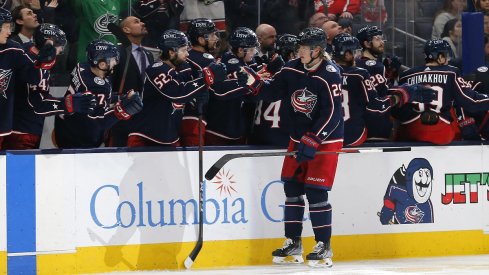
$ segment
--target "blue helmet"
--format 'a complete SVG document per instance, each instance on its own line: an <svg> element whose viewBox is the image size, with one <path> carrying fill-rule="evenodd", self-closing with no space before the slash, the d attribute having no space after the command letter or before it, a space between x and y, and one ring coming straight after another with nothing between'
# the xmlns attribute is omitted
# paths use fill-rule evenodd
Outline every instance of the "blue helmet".
<svg viewBox="0 0 489 275"><path fill-rule="evenodd" d="M362 49L362 48L357 38L350 35L350 34L345 33L341 33L337 35L336 35L332 41L333 56L338 57L343 57L344 55L347 51L351 51L352 55L356 50Z"/></svg>
<svg viewBox="0 0 489 275"><path fill-rule="evenodd" d="M298 45L304 46L308 46L313 47L318 46L322 48L322 49L326 49L327 43L327 38L326 33L322 29L315 27L309 27L300 32L298 36Z"/></svg>
<svg viewBox="0 0 489 275"><path fill-rule="evenodd" d="M298 40L297 36L290 34L284 34L278 37L276 44L276 49L277 51L281 56L286 55L291 52L295 52L297 45Z"/></svg>
<svg viewBox="0 0 489 275"><path fill-rule="evenodd" d="M216 27L214 22L212 20L205 18L196 18L198 19L193 19L190 23L187 33L190 40L193 44L197 43L198 38L200 37L204 37L207 35L218 31Z"/></svg>
<svg viewBox="0 0 489 275"><path fill-rule="evenodd" d="M36 29L33 36L35 45L38 49L42 48L47 40L52 40L54 44L52 44L56 47L60 46L65 47L67 42L65 33L56 25L47 23L43 23L38 27Z"/></svg>
<svg viewBox="0 0 489 275"><path fill-rule="evenodd" d="M107 62L111 58L115 58L119 62L119 52L117 47L112 43L108 41L99 39L93 41L88 44L86 50L87 58L91 66L95 66L101 61Z"/></svg>
<svg viewBox="0 0 489 275"><path fill-rule="evenodd" d="M164 31L159 40L158 47L161 51L165 52L169 50L177 51L177 49L189 45L189 42L187 36L182 32L177 30L171 29Z"/></svg>
<svg viewBox="0 0 489 275"><path fill-rule="evenodd" d="M6 9L2 8L0 8L0 24L7 23L12 23L13 19L12 18L11 12Z"/></svg>
<svg viewBox="0 0 489 275"><path fill-rule="evenodd" d="M258 47L259 45L257 37L255 33L251 29L244 27L237 27L231 35L229 41L229 43L233 49L242 48L251 48Z"/></svg>
<svg viewBox="0 0 489 275"><path fill-rule="evenodd" d="M424 47L425 59L437 60L439 54L443 54L448 58L454 55L451 48L448 42L444 40L440 39L432 39L434 40L429 40L425 45Z"/></svg>
<svg viewBox="0 0 489 275"><path fill-rule="evenodd" d="M383 35L383 33L381 29L379 27L375 26L369 26L367 25L359 30L357 33L356 37L359 41L362 47L364 47L364 43L362 43L366 41L368 42L372 41L373 37L380 35Z"/></svg>

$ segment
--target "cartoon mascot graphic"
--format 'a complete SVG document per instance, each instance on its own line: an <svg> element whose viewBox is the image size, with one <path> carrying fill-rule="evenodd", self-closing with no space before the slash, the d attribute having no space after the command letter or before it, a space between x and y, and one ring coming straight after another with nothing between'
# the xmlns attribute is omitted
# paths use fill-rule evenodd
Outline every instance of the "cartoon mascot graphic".
<svg viewBox="0 0 489 275"><path fill-rule="evenodd" d="M433 169L429 162L423 158L415 158L408 164L407 168L403 165L395 172L390 181L384 197L384 204L379 214L381 224L405 224L434 223L433 210L433 206L430 199L433 182Z"/></svg>

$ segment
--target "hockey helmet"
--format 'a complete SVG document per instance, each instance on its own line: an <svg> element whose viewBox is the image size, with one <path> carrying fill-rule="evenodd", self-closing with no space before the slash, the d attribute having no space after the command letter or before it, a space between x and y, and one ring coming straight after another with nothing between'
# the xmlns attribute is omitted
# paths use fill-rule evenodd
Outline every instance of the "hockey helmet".
<svg viewBox="0 0 489 275"><path fill-rule="evenodd" d="M451 48L448 42L444 40L440 39L432 39L434 40L429 40L425 45L424 49L425 59L437 60L439 54L443 53L447 59L453 56L453 53Z"/></svg>
<svg viewBox="0 0 489 275"><path fill-rule="evenodd" d="M198 38L201 37L205 37L210 34L218 31L216 27L214 22L212 20L205 18L196 18L198 19L193 19L190 23L190 25L187 32L189 38L192 44L198 43L197 42Z"/></svg>
<svg viewBox="0 0 489 275"><path fill-rule="evenodd" d="M376 36L382 36L383 34L382 30L377 26L372 26L366 25L368 26L365 26L358 31L356 37L359 41L361 46L364 47L363 44L365 41L370 42Z"/></svg>
<svg viewBox="0 0 489 275"><path fill-rule="evenodd" d="M333 55L335 57L343 57L347 51L350 51L354 55L356 50L360 50L362 49L360 44L357 38L350 35L350 34L345 33L341 33L337 35L333 39L332 43Z"/></svg>
<svg viewBox="0 0 489 275"><path fill-rule="evenodd" d="M0 8L0 25L4 23L12 23L13 19L12 18L11 12L6 9L2 8Z"/></svg>
<svg viewBox="0 0 489 275"><path fill-rule="evenodd" d="M176 52L178 48L179 48L190 45L187 36L182 32L177 30L171 29L164 31L159 40L158 47L161 51L165 52L171 49L172 50Z"/></svg>
<svg viewBox="0 0 489 275"><path fill-rule="evenodd" d="M42 48L47 40L52 40L55 48L60 46L64 48L67 42L65 33L56 25L47 23L43 23L37 27L35 31L33 36L35 44L38 49Z"/></svg>
<svg viewBox="0 0 489 275"><path fill-rule="evenodd" d="M119 52L116 46L112 43L108 41L100 39L98 39L91 42L87 45L86 52L88 61L92 66L97 65L101 61L103 61L109 64L108 60L114 57L118 63L119 59Z"/></svg>
<svg viewBox="0 0 489 275"><path fill-rule="evenodd" d="M251 29L244 27L238 27L238 28L234 30L230 37L229 42L232 48L236 49L239 48L251 48L258 47L259 45L257 37L255 33Z"/></svg>
<svg viewBox="0 0 489 275"><path fill-rule="evenodd" d="M315 27L309 27L300 32L298 36L298 45L305 46L310 46L311 48L317 46L321 47L322 49L326 49L327 44L327 37L325 33L322 29Z"/></svg>
<svg viewBox="0 0 489 275"><path fill-rule="evenodd" d="M283 34L277 39L276 48L277 52L282 56L286 55L291 52L295 52L296 50L298 40L297 36L290 34Z"/></svg>

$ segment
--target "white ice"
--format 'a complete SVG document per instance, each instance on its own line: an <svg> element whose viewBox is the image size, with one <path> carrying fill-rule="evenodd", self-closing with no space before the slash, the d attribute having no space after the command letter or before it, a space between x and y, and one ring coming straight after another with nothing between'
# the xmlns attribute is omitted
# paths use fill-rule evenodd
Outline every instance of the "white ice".
<svg viewBox="0 0 489 275"><path fill-rule="evenodd" d="M311 268L306 265L289 265L285 266L281 265L257 266L234 267L219 269L198 269L178 271L145 271L121 272L103 273L106 275L137 275L174 274L210 274L214 275L223 274L307 274L319 274L364 275L417 274L430 275L434 274L453 275L469 275L489 274L489 253L488 255L423 258L395 259L372 260L344 262L335 262L333 268Z"/></svg>

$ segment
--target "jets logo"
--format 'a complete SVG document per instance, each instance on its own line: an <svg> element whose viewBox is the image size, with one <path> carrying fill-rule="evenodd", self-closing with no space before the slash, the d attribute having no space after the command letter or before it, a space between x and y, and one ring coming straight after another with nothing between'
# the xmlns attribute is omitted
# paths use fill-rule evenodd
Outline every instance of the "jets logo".
<svg viewBox="0 0 489 275"><path fill-rule="evenodd" d="M6 91L9 85L10 80L12 75L12 71L11 69L7 70L0 69L0 95L6 99L7 99Z"/></svg>
<svg viewBox="0 0 489 275"><path fill-rule="evenodd" d="M107 12L95 20L94 25L94 29L98 34L99 32L99 38L103 38L102 37L107 35L111 35L111 33L108 29L108 27L107 27L109 23L116 23L118 19L119 18L115 15Z"/></svg>
<svg viewBox="0 0 489 275"><path fill-rule="evenodd" d="M300 112L305 114L308 118L312 119L310 115L312 112L317 102L317 95L316 95L309 91L306 86L306 88L299 90L297 90L292 94L291 99L291 103L293 107L295 112Z"/></svg>

